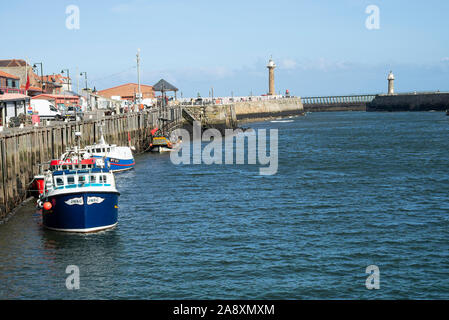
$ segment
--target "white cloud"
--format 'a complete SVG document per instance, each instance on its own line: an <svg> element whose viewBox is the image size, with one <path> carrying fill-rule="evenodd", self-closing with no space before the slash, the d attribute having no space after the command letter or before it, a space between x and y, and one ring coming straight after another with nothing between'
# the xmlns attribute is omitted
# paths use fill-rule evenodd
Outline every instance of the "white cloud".
<svg viewBox="0 0 449 320"><path fill-rule="evenodd" d="M295 60L291 59L285 59L281 61L280 66L282 69L291 70L296 69L298 65L298 64Z"/></svg>
<svg viewBox="0 0 449 320"><path fill-rule="evenodd" d="M133 8L133 6L129 4L123 3L124 4L119 4L112 7L111 10L113 12L118 13L122 13L131 12Z"/></svg>
<svg viewBox="0 0 449 320"><path fill-rule="evenodd" d="M118 14L129 13L138 11L147 10L149 6L145 1L141 0L135 0L127 2L115 5L109 9L111 10L111 11Z"/></svg>
<svg viewBox="0 0 449 320"><path fill-rule="evenodd" d="M210 76L214 78L218 78L219 79L232 76L234 73L232 70L225 67L218 66L218 67L205 68L201 68L200 71L202 73L208 76Z"/></svg>
<svg viewBox="0 0 449 320"><path fill-rule="evenodd" d="M443 57L441 60L441 62L449 62L449 57Z"/></svg>
<svg viewBox="0 0 449 320"><path fill-rule="evenodd" d="M301 62L298 67L303 70L316 70L324 72L339 70L343 70L347 69L351 67L351 63L350 63L346 61L335 61L324 58L317 58L319 59L307 60L301 61Z"/></svg>

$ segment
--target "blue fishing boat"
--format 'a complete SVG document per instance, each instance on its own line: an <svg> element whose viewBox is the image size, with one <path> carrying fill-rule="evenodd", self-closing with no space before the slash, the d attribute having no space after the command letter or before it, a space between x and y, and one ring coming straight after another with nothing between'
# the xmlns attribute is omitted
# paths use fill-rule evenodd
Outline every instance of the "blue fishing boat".
<svg viewBox="0 0 449 320"><path fill-rule="evenodd" d="M111 228L117 225L118 217L118 203L119 193L116 188L114 176L107 164L101 159L91 159L68 164L60 159L52 162L53 169L46 172L44 176L44 190L38 201L38 206L42 208L42 221L45 228L59 231L85 233L98 231Z"/></svg>

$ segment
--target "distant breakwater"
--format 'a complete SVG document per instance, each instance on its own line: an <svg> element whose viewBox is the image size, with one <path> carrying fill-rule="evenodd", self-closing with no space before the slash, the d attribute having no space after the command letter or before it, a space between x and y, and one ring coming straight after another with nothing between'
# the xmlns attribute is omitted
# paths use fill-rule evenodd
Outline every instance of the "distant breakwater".
<svg viewBox="0 0 449 320"><path fill-rule="evenodd" d="M445 111L449 109L449 92L425 92L423 93L408 93L388 95L377 95L373 101L367 105L367 111L386 111L390 112L401 111Z"/></svg>

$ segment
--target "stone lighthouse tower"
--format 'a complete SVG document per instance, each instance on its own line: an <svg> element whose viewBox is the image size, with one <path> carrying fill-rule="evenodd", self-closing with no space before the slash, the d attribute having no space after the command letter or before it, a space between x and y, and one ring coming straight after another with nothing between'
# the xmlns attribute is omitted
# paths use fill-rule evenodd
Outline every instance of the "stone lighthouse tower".
<svg viewBox="0 0 449 320"><path fill-rule="evenodd" d="M275 91L274 74L274 69L277 67L271 57L270 59L267 66L267 67L269 71L269 90L268 95L275 95Z"/></svg>
<svg viewBox="0 0 449 320"><path fill-rule="evenodd" d="M393 95L394 93L394 82L395 78L393 73L392 72L391 70L388 76L388 93L389 95Z"/></svg>

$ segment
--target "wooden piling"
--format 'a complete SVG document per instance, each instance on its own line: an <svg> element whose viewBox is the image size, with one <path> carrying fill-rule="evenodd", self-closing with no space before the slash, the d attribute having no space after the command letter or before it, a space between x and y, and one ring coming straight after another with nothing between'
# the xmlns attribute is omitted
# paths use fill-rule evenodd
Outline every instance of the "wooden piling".
<svg viewBox="0 0 449 320"><path fill-rule="evenodd" d="M91 145L99 141L100 135L99 125L104 124L103 131L105 138L108 143L128 146L128 133L132 144L136 148L136 152L144 152L148 147L150 130L157 126L161 127L157 110L146 111L103 117L97 120L91 119L76 122L60 123L47 126L8 129L0 133L0 223L4 220L10 212L29 196L30 186L34 176L39 173L39 165L60 157L65 152L67 147L73 146L75 142L74 132L78 131L82 132L81 141L82 146ZM173 119L174 128L182 124L182 116L181 107L174 105L172 114L179 115Z"/></svg>

